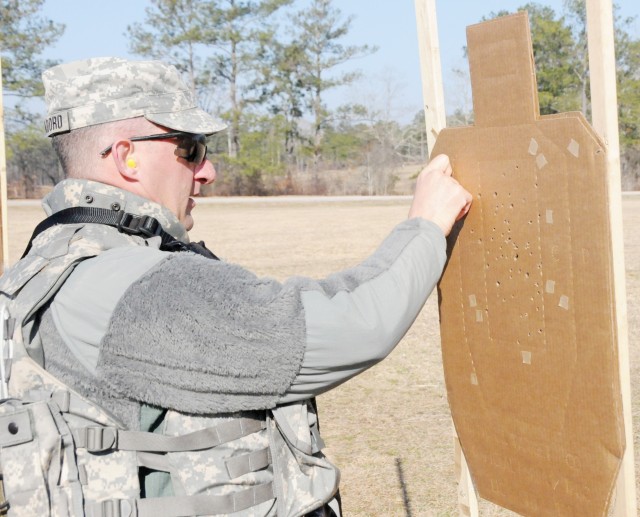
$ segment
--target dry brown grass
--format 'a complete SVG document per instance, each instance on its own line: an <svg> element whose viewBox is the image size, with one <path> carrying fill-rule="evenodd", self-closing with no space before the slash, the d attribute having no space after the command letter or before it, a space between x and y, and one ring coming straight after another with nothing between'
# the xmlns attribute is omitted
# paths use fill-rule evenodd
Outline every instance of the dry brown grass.
<svg viewBox="0 0 640 517"><path fill-rule="evenodd" d="M401 516L406 515L421 516L457 516L453 455L452 428L447 405L441 362L436 299L432 296L404 339L386 361L319 399L323 433L328 446L327 453L341 468L344 512L349 516ZM244 265L259 274L282 279L296 274L318 278L337 270L357 264L373 250L395 224L406 217L408 202L405 198L388 201L370 200L354 202L315 202L292 200L275 203L260 200L248 203L231 200L204 202L197 209L197 225L191 235L195 240L203 239L223 259ZM639 377L640 363L640 195L623 199L632 382ZM13 204L9 210L10 259L14 261L19 257L33 228L43 215L38 207ZM635 437L640 423L640 386L635 382L632 390ZM482 515L508 514L483 503Z"/></svg>

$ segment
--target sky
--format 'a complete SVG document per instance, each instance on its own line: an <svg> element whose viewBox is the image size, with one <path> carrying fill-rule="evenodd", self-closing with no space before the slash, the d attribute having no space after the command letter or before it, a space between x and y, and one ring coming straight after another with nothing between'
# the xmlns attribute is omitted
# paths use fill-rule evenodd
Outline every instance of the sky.
<svg viewBox="0 0 640 517"><path fill-rule="evenodd" d="M347 68L361 70L362 78L352 86L339 88L329 93L326 99L331 107L355 101L379 106L390 104L389 113L396 119L408 121L422 108L422 92L414 0L335 0L334 4L345 17L353 16L350 33L343 40L343 44L378 46L377 52L350 62ZM138 57L128 54L127 25L145 21L145 8L151 3L146 0L110 0L106 2L85 0L46 0L43 14L54 21L66 24L65 33L56 45L48 49L45 56L66 61L101 56ZM524 4L526 0L441 0L436 2L445 100L448 112L469 102L466 85L451 70L456 69L467 71L462 49L466 42L465 31L466 26L479 22L484 15L503 9L512 11ZM630 31L640 39L640 0L617 0L622 17L637 16ZM558 14L562 12L563 0L541 0L536 3L551 6ZM394 95L386 95L384 91L393 91ZM394 100L390 103L385 101L390 98Z"/></svg>

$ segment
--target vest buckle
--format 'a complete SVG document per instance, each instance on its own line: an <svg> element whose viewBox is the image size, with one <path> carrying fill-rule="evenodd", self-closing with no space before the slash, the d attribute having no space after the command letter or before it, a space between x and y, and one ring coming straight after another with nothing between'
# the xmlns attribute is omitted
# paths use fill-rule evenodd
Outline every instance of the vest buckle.
<svg viewBox="0 0 640 517"><path fill-rule="evenodd" d="M153 237L161 234L162 228L158 220L152 217L145 215L140 216L135 214L127 213L122 210L118 212L116 224L117 229L122 233L133 235L141 235L145 237Z"/></svg>

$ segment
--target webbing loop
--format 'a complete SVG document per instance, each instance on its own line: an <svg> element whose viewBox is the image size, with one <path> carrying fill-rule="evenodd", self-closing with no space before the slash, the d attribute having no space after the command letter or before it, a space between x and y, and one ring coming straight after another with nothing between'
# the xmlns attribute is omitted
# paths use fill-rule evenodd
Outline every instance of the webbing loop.
<svg viewBox="0 0 640 517"><path fill-rule="evenodd" d="M160 452L181 452L201 450L211 448L254 433L266 428L266 423L260 419L238 418L215 426L179 436L169 436L152 433L121 430L114 427L98 427L90 426L75 430L74 435L77 447L86 449L90 452L102 452L113 449L133 451Z"/></svg>
<svg viewBox="0 0 640 517"><path fill-rule="evenodd" d="M229 514L247 509L275 498L273 484L269 482L225 495L214 496L201 494L192 496L162 497L136 500L137 517L183 517L197 515Z"/></svg>
<svg viewBox="0 0 640 517"><path fill-rule="evenodd" d="M235 479L250 472L254 472L260 470L269 466L272 462L271 455L269 448L256 451L239 456L232 457L226 460L225 463L227 470L230 479Z"/></svg>
<svg viewBox="0 0 640 517"><path fill-rule="evenodd" d="M89 506L89 517L187 517L195 515L211 515L228 514L244 510L275 498L273 486L271 482L253 486L246 489L223 495L206 495L202 494L187 496L161 497L129 500L121 499L106 500Z"/></svg>

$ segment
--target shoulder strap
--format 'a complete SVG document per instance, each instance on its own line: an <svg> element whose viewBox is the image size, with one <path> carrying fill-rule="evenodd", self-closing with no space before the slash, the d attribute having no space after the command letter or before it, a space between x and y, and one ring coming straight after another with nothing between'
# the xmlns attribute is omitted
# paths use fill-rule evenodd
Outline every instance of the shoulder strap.
<svg viewBox="0 0 640 517"><path fill-rule="evenodd" d="M119 232L149 238L157 236L161 237L161 250L172 252L181 251L190 251L211 259L219 260L217 256L207 249L204 242L194 243L186 243L178 240L164 230L158 220L150 216L127 213L123 210L115 211L107 209L88 207L72 207L57 212L39 223L36 227L22 256L23 259L30 250L34 239L41 233L58 224L103 224L117 228Z"/></svg>

